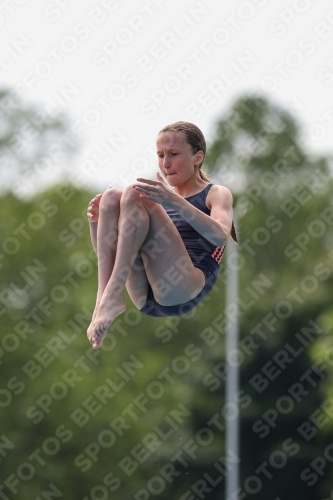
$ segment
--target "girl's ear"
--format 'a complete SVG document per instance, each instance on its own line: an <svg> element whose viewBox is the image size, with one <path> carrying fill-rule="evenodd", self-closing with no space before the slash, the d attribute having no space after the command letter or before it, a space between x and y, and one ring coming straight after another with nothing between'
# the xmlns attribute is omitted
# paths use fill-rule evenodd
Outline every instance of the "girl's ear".
<svg viewBox="0 0 333 500"><path fill-rule="evenodd" d="M195 158L196 158L196 162L200 164L203 162L204 158L204 152L201 150L197 152Z"/></svg>

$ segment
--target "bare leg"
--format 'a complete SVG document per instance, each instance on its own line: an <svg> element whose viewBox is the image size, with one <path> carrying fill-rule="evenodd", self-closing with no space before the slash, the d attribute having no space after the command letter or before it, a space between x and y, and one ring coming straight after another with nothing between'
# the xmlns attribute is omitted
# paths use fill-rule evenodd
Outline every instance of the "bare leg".
<svg viewBox="0 0 333 500"><path fill-rule="evenodd" d="M111 239L115 246L118 234L117 248L113 247L113 252L105 253L106 259L113 258L111 265L108 261L103 268L99 269L99 283L98 304L88 336L94 348L100 347L106 331L117 315L121 314L126 308L124 293L125 284L132 300L139 309L143 306L150 282L156 300L163 305L174 305L184 303L196 296L203 289L205 282L205 277L201 270L194 267L189 255L178 231L168 215L160 205L151 201L141 199L138 192L130 185L122 194L120 200L120 213L117 232L110 230L110 219L105 215L107 239L100 230L101 241L99 245L101 250L103 241ZM143 263L142 270L134 265L137 260ZM101 253L101 266L104 266L103 253Z"/></svg>
<svg viewBox="0 0 333 500"><path fill-rule="evenodd" d="M110 188L104 193L101 199L99 207L99 215L98 222L90 223L96 225L93 228L95 233L97 225L96 246L96 251L98 259L98 288L95 308L90 326L87 333L90 341L93 330L93 324L102 295L111 275L115 261L118 235L118 222L120 211L120 199L123 191L114 188ZM93 244L94 242L92 237Z"/></svg>
<svg viewBox="0 0 333 500"><path fill-rule="evenodd" d="M99 287L104 290L99 302L98 308L93 321L93 331L89 340L91 341L94 348L100 347L107 329L111 324L117 315L121 314L126 308L124 296L124 290L126 282L131 272L132 266L147 236L149 230L150 220L148 213L142 202L133 204L133 194L128 190L133 190L132 185L124 191L120 201L120 214L118 226L118 241L116 251L116 255L111 277L110 276L111 263L104 264L110 268L101 269L101 275Z"/></svg>

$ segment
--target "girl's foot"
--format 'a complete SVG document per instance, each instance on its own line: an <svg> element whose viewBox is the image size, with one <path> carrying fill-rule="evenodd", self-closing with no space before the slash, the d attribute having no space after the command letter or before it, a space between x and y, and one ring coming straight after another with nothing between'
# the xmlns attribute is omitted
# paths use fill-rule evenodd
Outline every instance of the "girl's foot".
<svg viewBox="0 0 333 500"><path fill-rule="evenodd" d="M126 303L124 298L120 298L122 299L105 300L102 299L99 306L96 314L88 330L88 338L94 348L97 348L101 346L107 330L117 316L126 310Z"/></svg>
<svg viewBox="0 0 333 500"><path fill-rule="evenodd" d="M98 304L96 303L94 311L92 317L91 322L87 330L87 336L89 341L91 342L91 340L94 330L94 322L97 312L98 308Z"/></svg>

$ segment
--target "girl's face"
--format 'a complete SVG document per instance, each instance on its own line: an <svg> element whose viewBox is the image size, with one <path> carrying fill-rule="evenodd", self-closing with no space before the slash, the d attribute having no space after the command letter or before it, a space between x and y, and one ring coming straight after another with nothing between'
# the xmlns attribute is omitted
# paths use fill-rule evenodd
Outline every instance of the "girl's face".
<svg viewBox="0 0 333 500"><path fill-rule="evenodd" d="M175 186L182 185L192 177L194 172L194 167L199 165L203 160L203 152L201 151L193 154L191 146L187 142L185 134L178 132L172 132L168 131L158 135L157 140L157 151L159 167L166 178L169 184Z"/></svg>

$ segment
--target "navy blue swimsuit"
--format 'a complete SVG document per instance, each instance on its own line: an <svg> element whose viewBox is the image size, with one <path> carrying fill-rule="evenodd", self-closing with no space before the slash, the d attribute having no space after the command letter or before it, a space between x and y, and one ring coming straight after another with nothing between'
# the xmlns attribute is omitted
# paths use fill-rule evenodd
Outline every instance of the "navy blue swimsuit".
<svg viewBox="0 0 333 500"><path fill-rule="evenodd" d="M194 266L202 271L205 276L205 285L203 289L194 299L182 304L170 306L161 305L155 300L152 289L149 283L146 305L139 311L147 315L156 317L175 316L180 316L189 312L211 291L217 279L221 261L226 246L220 247L216 246L202 236L184 219L174 209L163 207L175 225L183 241ZM209 190L212 185L211 182L204 190L185 199L198 209L208 215L210 215L210 211L207 207L205 202Z"/></svg>

